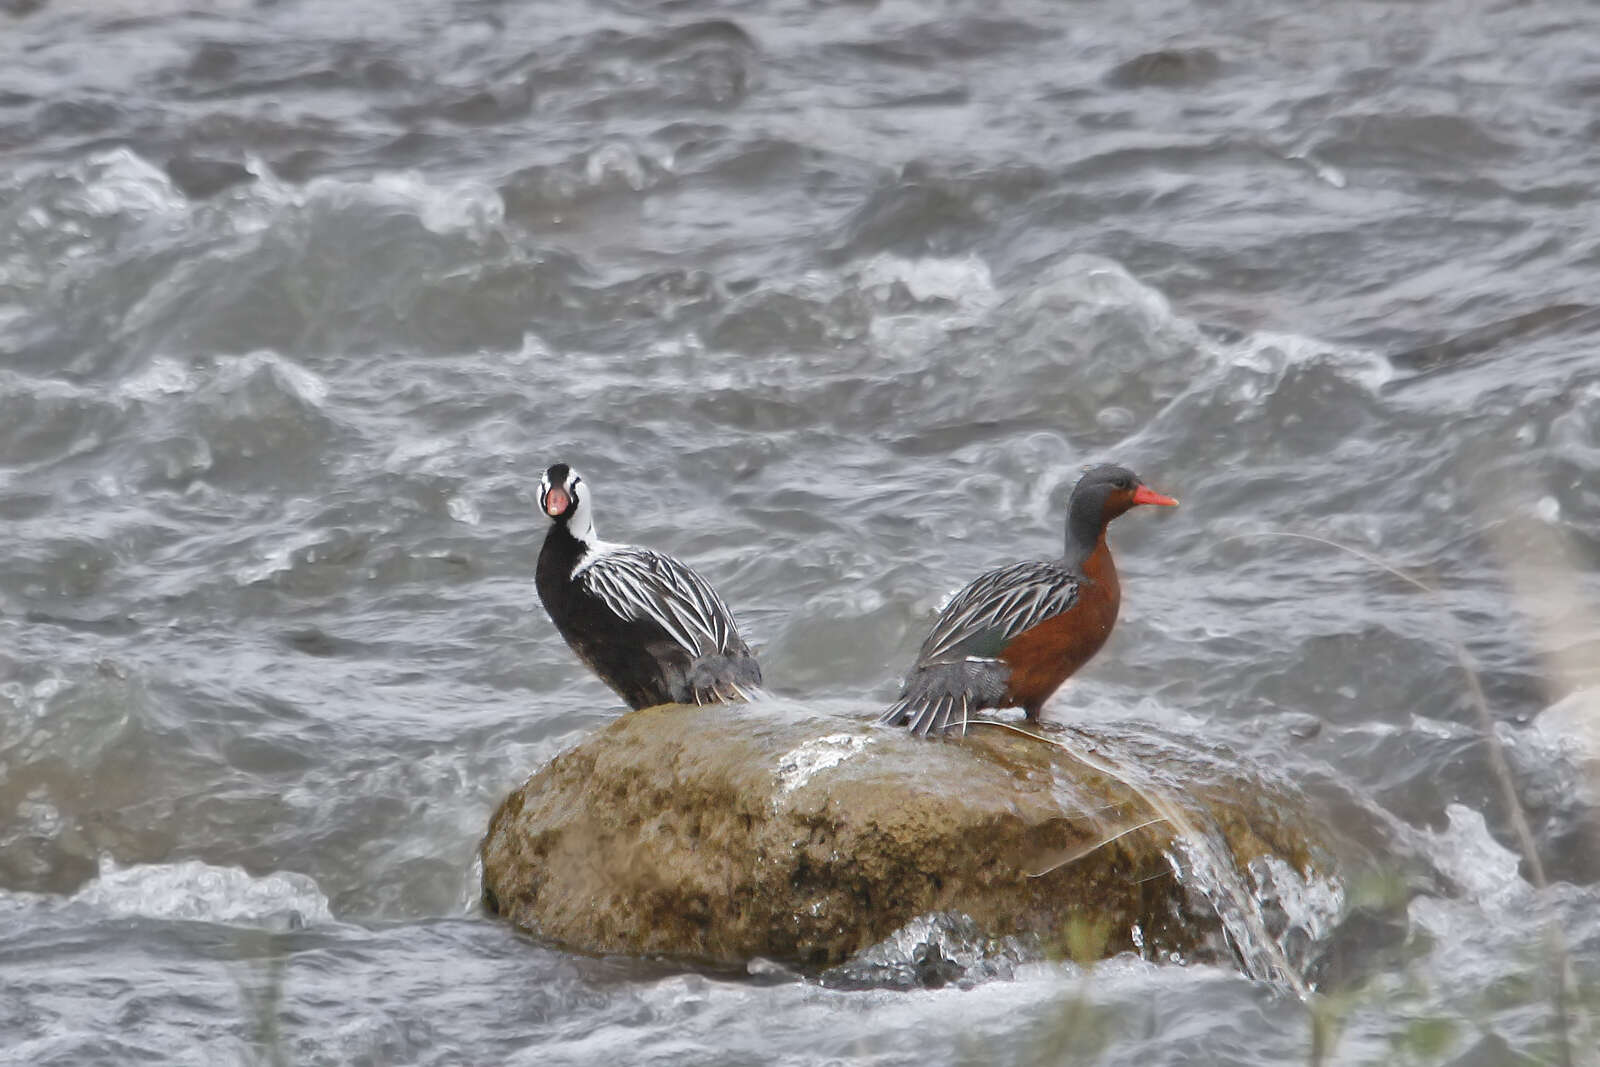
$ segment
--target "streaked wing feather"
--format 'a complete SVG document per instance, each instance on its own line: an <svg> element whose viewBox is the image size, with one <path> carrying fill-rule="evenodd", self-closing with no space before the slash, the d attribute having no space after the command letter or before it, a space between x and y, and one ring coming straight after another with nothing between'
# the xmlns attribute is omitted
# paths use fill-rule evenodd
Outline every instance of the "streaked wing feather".
<svg viewBox="0 0 1600 1067"><path fill-rule="evenodd" d="M986 573L961 590L944 609L923 645L918 662L924 664L970 654L990 654L1023 631L1070 608L1077 598L1080 580L1056 563L1045 561L1027 561Z"/></svg>
<svg viewBox="0 0 1600 1067"><path fill-rule="evenodd" d="M609 551L581 573L585 585L623 619L648 619L658 623L675 642L695 657L728 651L736 635L731 612L709 584L697 573L673 558L648 549L629 547Z"/></svg>

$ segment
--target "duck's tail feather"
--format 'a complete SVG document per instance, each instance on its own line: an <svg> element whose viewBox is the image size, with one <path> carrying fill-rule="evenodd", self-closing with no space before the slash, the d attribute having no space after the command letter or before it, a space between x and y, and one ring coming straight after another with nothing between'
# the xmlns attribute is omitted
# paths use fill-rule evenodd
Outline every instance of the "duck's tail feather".
<svg viewBox="0 0 1600 1067"><path fill-rule="evenodd" d="M941 735L958 726L964 736L973 713L982 709L1002 706L1009 670L1001 660L974 658L920 666L907 681L899 699L878 717L877 723L892 726L905 726L915 736Z"/></svg>
<svg viewBox="0 0 1600 1067"><path fill-rule="evenodd" d="M765 697L759 665L752 655L711 655L701 657L692 663L688 673L687 684L694 704L748 702Z"/></svg>

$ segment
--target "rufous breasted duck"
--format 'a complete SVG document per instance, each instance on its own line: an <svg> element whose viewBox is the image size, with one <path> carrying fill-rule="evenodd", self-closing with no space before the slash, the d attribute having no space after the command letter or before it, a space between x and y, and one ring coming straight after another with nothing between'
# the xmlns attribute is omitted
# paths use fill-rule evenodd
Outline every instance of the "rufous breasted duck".
<svg viewBox="0 0 1600 1067"><path fill-rule="evenodd" d="M1060 559L1017 563L983 574L957 593L940 612L897 701L877 720L885 725L906 726L916 735L938 734L958 725L964 731L971 714L982 709L1021 706L1032 721L1052 694L1102 647L1114 626L1120 606L1120 585L1106 538L1107 524L1136 505L1176 506L1178 501L1149 489L1133 472L1119 466L1103 465L1089 468L1078 481L1069 500L1064 554Z"/></svg>
<svg viewBox="0 0 1600 1067"><path fill-rule="evenodd" d="M600 541L595 532L586 483L567 464L551 465L540 480L539 505L552 522L540 554L536 575L537 594L559 632L582 661L634 709L669 703L702 704L746 699L763 683L758 662L740 635L731 612L705 579L675 558L649 549Z"/></svg>

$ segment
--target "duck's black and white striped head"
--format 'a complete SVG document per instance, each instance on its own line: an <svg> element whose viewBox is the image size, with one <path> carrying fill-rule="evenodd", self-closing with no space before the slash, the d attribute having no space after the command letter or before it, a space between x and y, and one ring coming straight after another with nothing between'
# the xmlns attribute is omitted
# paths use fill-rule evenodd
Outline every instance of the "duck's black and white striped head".
<svg viewBox="0 0 1600 1067"><path fill-rule="evenodd" d="M577 540L587 543L596 540L587 488L581 476L565 463L556 463L548 468L541 478L539 494L539 505L544 514L557 523L565 526Z"/></svg>

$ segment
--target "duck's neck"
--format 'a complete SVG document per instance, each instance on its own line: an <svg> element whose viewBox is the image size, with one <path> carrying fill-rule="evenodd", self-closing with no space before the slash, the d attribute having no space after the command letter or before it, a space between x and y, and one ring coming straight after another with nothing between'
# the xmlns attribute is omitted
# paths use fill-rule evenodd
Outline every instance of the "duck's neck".
<svg viewBox="0 0 1600 1067"><path fill-rule="evenodd" d="M589 504L587 500L580 497L568 522L564 524L556 524L566 530L573 539L586 546L591 546L599 542L595 529Z"/></svg>
<svg viewBox="0 0 1600 1067"><path fill-rule="evenodd" d="M1085 507L1075 500L1075 505L1069 512L1066 531L1064 562L1073 573L1084 574L1092 558L1102 554L1109 561L1109 555L1105 542L1105 523L1101 521L1099 501L1095 501L1093 508Z"/></svg>
<svg viewBox="0 0 1600 1067"><path fill-rule="evenodd" d="M554 523L550 527L542 547L539 562L539 581L554 580L558 575L563 579L569 576L574 568L584 555L588 546L573 536L566 524Z"/></svg>
<svg viewBox="0 0 1600 1067"><path fill-rule="evenodd" d="M1120 594L1116 568L1102 529L1093 548L1086 556L1076 572L1090 581L1105 586L1111 590L1114 597L1119 597Z"/></svg>

